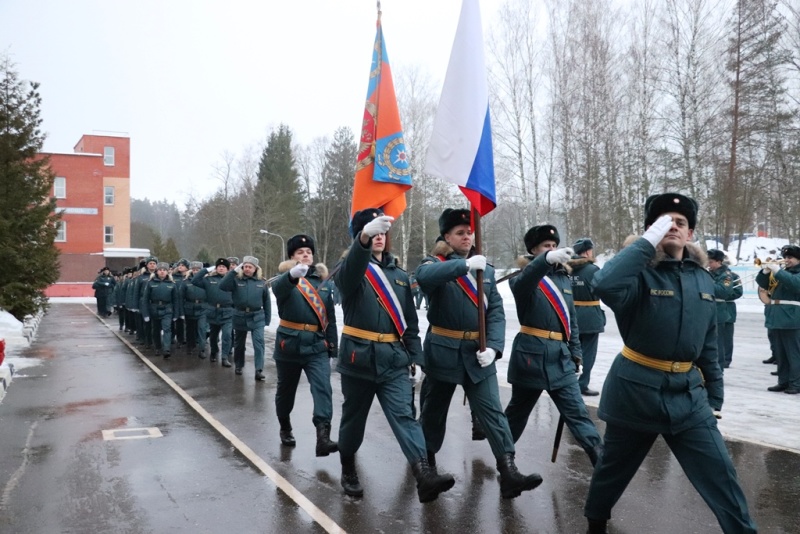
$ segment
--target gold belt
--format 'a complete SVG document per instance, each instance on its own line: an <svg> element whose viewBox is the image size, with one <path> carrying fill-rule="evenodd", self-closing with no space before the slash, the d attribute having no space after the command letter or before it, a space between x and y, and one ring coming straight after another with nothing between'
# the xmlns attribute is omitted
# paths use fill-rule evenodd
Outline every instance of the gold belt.
<svg viewBox="0 0 800 534"><path fill-rule="evenodd" d="M559 332L548 331L528 326L521 325L520 328L520 332L525 334L534 336L546 339L551 339L556 340L563 341L563 334Z"/></svg>
<svg viewBox="0 0 800 534"><path fill-rule="evenodd" d="M376 342L386 342L384 343L396 342L400 340L399 336L395 333L380 333L359 329L345 324L342 329L342 333L350 336Z"/></svg>
<svg viewBox="0 0 800 534"><path fill-rule="evenodd" d="M454 339L475 340L479 339L479 332L467 331L461 331L451 330L436 326L431 326L431 332L435 334Z"/></svg>
<svg viewBox="0 0 800 534"><path fill-rule="evenodd" d="M577 306L597 306L601 305L599 300L594 300L596 301L574 301L574 305Z"/></svg>
<svg viewBox="0 0 800 534"><path fill-rule="evenodd" d="M667 372L678 373L684 373L692 370L693 362L682 362L661 360L650 357L637 352L624 345L621 353L624 357L634 362L647 367Z"/></svg>
<svg viewBox="0 0 800 534"><path fill-rule="evenodd" d="M279 325L280 326L291 329L303 331L310 331L315 332L319 330L319 326L317 325L308 324L291 322L280 318Z"/></svg>

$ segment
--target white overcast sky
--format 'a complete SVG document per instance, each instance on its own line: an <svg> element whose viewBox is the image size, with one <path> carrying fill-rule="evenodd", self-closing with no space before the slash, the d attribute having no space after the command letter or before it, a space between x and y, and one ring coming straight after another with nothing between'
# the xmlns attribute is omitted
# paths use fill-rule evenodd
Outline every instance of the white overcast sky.
<svg viewBox="0 0 800 534"><path fill-rule="evenodd" d="M284 122L292 128L296 140L304 144L319 136L332 135L337 127L348 126L359 136L375 30L376 8L375 0L279 0L223 1L200 0L122 1L96 0L0 0L0 52L10 55L21 78L41 83L43 129L46 133L45 151L69 153L82 134L118 132L130 135L132 194L134 198L166 199L182 205L190 192L203 199L220 185L212 177L212 167L224 150L239 154L247 147L262 143L271 129ZM420 65L439 85L443 82L462 0L382 0L384 35L392 67ZM480 0L485 35L501 0Z"/></svg>

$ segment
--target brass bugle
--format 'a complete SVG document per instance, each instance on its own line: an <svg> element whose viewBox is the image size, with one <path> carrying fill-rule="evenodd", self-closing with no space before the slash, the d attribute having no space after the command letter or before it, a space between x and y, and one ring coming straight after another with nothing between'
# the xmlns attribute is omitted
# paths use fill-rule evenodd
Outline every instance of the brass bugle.
<svg viewBox="0 0 800 534"><path fill-rule="evenodd" d="M759 266L771 264L776 264L781 265L785 263L785 259L776 260L772 260L768 259L763 261L759 258L755 258L754 263L755 266Z"/></svg>

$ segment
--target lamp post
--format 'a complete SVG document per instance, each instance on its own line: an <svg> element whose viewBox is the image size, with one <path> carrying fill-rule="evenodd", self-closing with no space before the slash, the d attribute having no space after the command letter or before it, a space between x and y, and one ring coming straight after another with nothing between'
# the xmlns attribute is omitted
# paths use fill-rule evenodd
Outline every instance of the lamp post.
<svg viewBox="0 0 800 534"><path fill-rule="evenodd" d="M260 233L277 237L281 240L282 244L282 248L281 257L285 257L284 256L286 250L284 238L280 235L275 233L269 232L270 231L264 229L260 229ZM265 250L265 255L266 257L266 248ZM265 243L266 241L266 236L265 238ZM266 262L266 258L265 257L265 262Z"/></svg>

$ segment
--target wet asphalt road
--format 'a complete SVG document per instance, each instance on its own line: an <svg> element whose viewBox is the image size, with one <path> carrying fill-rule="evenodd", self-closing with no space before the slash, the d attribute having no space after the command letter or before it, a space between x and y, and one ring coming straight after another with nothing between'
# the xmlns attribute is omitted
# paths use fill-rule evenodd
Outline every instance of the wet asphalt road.
<svg viewBox="0 0 800 534"><path fill-rule="evenodd" d="M447 437L438 459L439 467L455 476L457 485L434 503L419 504L412 475L378 405L373 403L364 444L356 457L365 498L358 500L344 496L339 485L339 455L315 458L310 393L302 379L293 416L297 448L281 448L274 411L275 367L268 359L265 383L254 382L251 349L244 377L176 349L170 361L144 351L144 356L190 397L184 398L122 342L131 338L116 331L116 317L108 318L109 328L81 304L54 304L44 319L36 342L25 354L43 363L19 371L0 407L0 533L171 532L322 532L339 528L348 532L487 532L577 533L586 531L582 510L592 469L587 458L566 431L556 464L549 463L558 414L547 397L542 397L517 448L517 462L522 472L540 471L545 481L541 487L514 500L501 500L493 458L487 442L471 442L469 416L459 389L451 407ZM719 533L716 520L697 494L662 440L658 441L616 508L609 530L614 533ZM788 451L740 442L728 443L759 532L800 533L800 456ZM163 438L104 440L101 431L157 427ZM333 374L335 440L342 401L338 375ZM759 324L760 318L740 316L740 322ZM504 406L511 392L501 387Z"/></svg>

